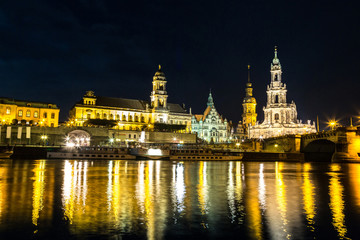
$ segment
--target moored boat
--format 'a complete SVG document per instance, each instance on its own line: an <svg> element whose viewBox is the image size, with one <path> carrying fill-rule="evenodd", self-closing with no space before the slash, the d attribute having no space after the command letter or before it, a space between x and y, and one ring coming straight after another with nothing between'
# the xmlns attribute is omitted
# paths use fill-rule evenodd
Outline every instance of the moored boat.
<svg viewBox="0 0 360 240"><path fill-rule="evenodd" d="M47 158L54 159L127 159L129 160L137 158L134 156L129 154L129 150L126 148L119 148L97 147L64 147L53 151L47 152Z"/></svg>
<svg viewBox="0 0 360 240"><path fill-rule="evenodd" d="M169 159L170 154L170 150L169 149L155 148L151 148L138 147L130 149L130 153L135 156L136 156L137 159L150 159L154 160L165 159Z"/></svg>
<svg viewBox="0 0 360 240"><path fill-rule="evenodd" d="M214 151L210 149L177 149L175 150L171 150L170 155L170 160L189 160L208 161L213 160L217 161L230 160L242 160L243 158L243 153L239 152Z"/></svg>

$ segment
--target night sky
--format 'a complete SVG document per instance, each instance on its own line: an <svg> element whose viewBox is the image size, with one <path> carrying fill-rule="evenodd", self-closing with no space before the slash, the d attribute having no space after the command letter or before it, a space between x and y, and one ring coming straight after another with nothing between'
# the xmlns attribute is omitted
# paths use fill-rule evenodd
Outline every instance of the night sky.
<svg viewBox="0 0 360 240"><path fill-rule="evenodd" d="M251 76L258 105L259 122L263 120L263 107L266 102L266 86L270 81L270 64L273 58L274 46L278 45L278 55L283 69L283 81L288 87L287 101L295 100L299 118L316 120L316 115L323 122L332 117L342 120L342 124L348 124L350 116L360 116L360 29L359 9L355 5L356 1L238 1L196 1L178 0L156 1L95 1L76 0L42 1L11 1L0 1L0 96L18 99L56 103L61 109L61 121L65 121L72 106L81 99L86 90L95 90L95 95L149 100L152 86L152 77L160 63L167 78L168 101L174 103L184 103L196 114L202 113L206 107L207 98L211 87L217 111L228 119L237 122L241 119L242 105L247 77L247 64L251 65Z"/></svg>

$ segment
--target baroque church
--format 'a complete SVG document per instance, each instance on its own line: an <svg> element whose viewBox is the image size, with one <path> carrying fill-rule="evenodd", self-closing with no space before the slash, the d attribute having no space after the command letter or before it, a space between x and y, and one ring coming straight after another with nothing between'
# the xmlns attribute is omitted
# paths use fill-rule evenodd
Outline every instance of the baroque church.
<svg viewBox="0 0 360 240"><path fill-rule="evenodd" d="M297 112L295 102L287 103L286 93L287 94L286 84L282 82L282 70L280 62L277 56L277 49L275 46L275 55L271 65L271 81L267 88L267 105L263 108L264 114L264 121L260 124L251 122L249 130L249 134L250 138L267 138L285 135L312 133L316 132L315 123L309 120L305 123L297 119ZM245 110L244 106L244 110L243 119L249 108ZM246 119L247 123L250 122ZM244 102L248 100L244 100ZM256 100L255 105L256 107Z"/></svg>
<svg viewBox="0 0 360 240"><path fill-rule="evenodd" d="M223 119L221 115L216 110L211 92L210 91L208 99L207 106L203 114L196 114L192 116L191 124L193 133L197 133L198 137L204 140L209 143L219 143L228 142L229 138L228 123L226 119Z"/></svg>
<svg viewBox="0 0 360 240"><path fill-rule="evenodd" d="M252 84L250 78L250 65L248 65L248 79L246 85L245 92L245 96L243 100L243 105L242 103L243 108L242 121L239 121L237 128L236 134L238 139L244 139L249 138L249 130L250 126L254 126L256 124L257 120L257 116L256 109L257 103L255 98L253 95L253 91Z"/></svg>
<svg viewBox="0 0 360 240"><path fill-rule="evenodd" d="M84 126L88 120L92 119L109 120L115 120L117 124L116 128L120 130L135 130L139 131L146 128L146 129L150 130L154 128L154 124L162 124L181 125L185 126L185 132L191 132L191 114L187 112L184 106L167 102L168 97L166 89L167 80L159 64L159 69L154 73L152 85L152 91L150 97L150 102L142 100L134 99L114 98L110 97L96 96L93 91L87 91L82 100L75 104L73 108L70 111L70 121L76 126Z"/></svg>

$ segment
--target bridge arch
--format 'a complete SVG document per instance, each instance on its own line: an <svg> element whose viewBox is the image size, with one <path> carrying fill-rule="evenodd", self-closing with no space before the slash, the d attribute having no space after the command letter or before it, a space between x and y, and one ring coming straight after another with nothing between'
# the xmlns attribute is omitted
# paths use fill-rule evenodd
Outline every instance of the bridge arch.
<svg viewBox="0 0 360 240"><path fill-rule="evenodd" d="M331 162L332 157L335 152L336 145L335 142L325 139L317 139L307 144L304 148L302 152L304 153L305 161L314 161L314 162L318 161L322 161Z"/></svg>

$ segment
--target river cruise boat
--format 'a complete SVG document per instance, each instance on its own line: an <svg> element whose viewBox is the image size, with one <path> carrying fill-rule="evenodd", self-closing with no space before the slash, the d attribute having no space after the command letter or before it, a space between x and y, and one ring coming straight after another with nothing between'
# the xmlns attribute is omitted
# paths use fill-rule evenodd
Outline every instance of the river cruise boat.
<svg viewBox="0 0 360 240"><path fill-rule="evenodd" d="M130 149L130 153L135 156L136 156L137 159L150 159L154 160L165 159L169 159L170 154L170 150L166 148L149 148L141 147L138 147Z"/></svg>
<svg viewBox="0 0 360 240"><path fill-rule="evenodd" d="M227 161L236 160L242 160L243 158L243 153L239 152L218 151L214 151L210 149L177 149L175 150L171 150L170 155L170 160L190 160L195 161L193 160L204 161L214 161L212 160L218 161L229 160Z"/></svg>
<svg viewBox="0 0 360 240"><path fill-rule="evenodd" d="M113 160L122 159L131 160L137 158L134 156L129 154L129 150L126 148L120 148L100 147L64 147L53 151L47 152L47 158L52 159L115 159Z"/></svg>

